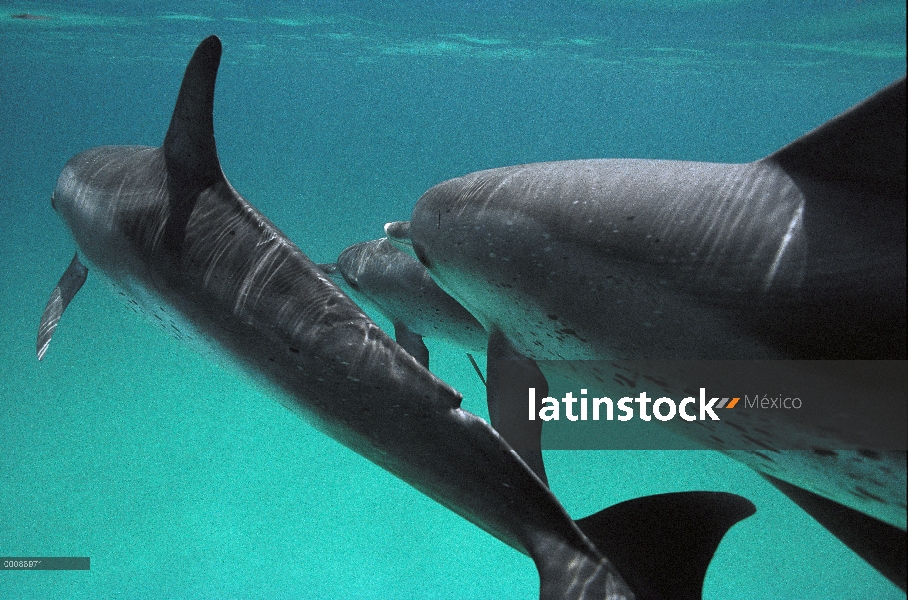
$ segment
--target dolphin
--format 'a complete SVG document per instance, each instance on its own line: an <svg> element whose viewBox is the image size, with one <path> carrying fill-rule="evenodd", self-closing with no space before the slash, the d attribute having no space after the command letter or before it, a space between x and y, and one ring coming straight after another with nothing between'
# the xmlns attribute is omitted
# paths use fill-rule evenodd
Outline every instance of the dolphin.
<svg viewBox="0 0 908 600"><path fill-rule="evenodd" d="M429 364L429 352L423 341L423 337L444 339L472 351L484 351L487 343L487 335L482 325L461 305L435 283L427 269L411 256L392 245L387 238L353 244L341 252L336 263L318 265L330 275L340 275L333 280L361 305L368 304L392 322L396 341L428 368Z"/></svg>
<svg viewBox="0 0 908 600"><path fill-rule="evenodd" d="M533 361L558 372L558 360L638 361L611 368L601 379L624 385L629 368L636 385L648 379L657 388L683 390L689 382L643 366L646 361L739 359L890 360L903 373L906 354L906 86L904 77L811 132L762 159L742 165L665 160L595 159L528 164L474 172L436 185L419 198L409 222L388 223L384 230L390 241L422 262L439 285L480 321L489 333L489 388L525 414L527 387L541 386L547 377L531 369ZM850 432L864 440L895 425L895 443L882 452L851 438L833 438L817 423L807 429L791 426L770 430L724 417L714 431L700 431L696 438L708 447L725 451L757 470L893 581L905 590L905 391L903 382L888 404L862 415ZM856 396L839 398L829 406L838 409L879 390L872 384L856 391L847 368L830 379ZM526 373L493 382L492 362L522 356ZM760 442L751 452L729 451L729 440L743 437ZM519 390L497 389L525 379ZM588 384L588 372L573 381Z"/></svg>
<svg viewBox="0 0 908 600"><path fill-rule="evenodd" d="M461 395L429 372L383 332L292 242L230 186L219 165L213 126L214 85L221 55L220 40L213 35L200 43L188 65L162 147L113 146L90 149L75 156L63 167L51 203L72 233L79 249L76 262L99 272L151 317L180 324L185 336L231 358L316 427L534 560L540 575L540 598L551 600L700 598L704 573L719 541L731 526L754 511L752 503L733 494L697 492L651 496L622 503L574 522L549 490L487 422L461 409ZM87 267L69 267L54 293L71 300ZM46 353L50 325L42 320L39 354ZM55 307L44 315L57 322L63 311Z"/></svg>
<svg viewBox="0 0 908 600"><path fill-rule="evenodd" d="M429 352L422 337L441 338L471 350L485 350L488 344L488 334L480 323L461 305L436 284L426 268L410 255L398 249L386 238L353 244L341 252L336 263L319 265L329 276L341 275L338 284L362 304L370 304L393 323L396 341L425 367L429 369ZM492 385L487 388L487 403L492 426L518 453L544 483L548 485L541 448L541 423L507 417L510 407L517 402L516 395L503 395L514 386L501 382L504 376L519 381L534 379L536 388L545 396L548 392L547 383L535 364L512 354L508 363L495 362L486 366ZM482 380L486 382L472 355L468 353L468 357ZM505 375L499 367L510 369Z"/></svg>

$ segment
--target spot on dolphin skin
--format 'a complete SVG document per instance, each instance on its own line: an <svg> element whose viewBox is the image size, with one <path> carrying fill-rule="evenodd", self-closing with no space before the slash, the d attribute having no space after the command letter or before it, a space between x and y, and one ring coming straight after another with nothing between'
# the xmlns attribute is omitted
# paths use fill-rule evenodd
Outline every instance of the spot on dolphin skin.
<svg viewBox="0 0 908 600"><path fill-rule="evenodd" d="M858 452L862 457L877 461L880 460L881 457L879 453L873 450L867 449L859 449Z"/></svg>
<svg viewBox="0 0 908 600"><path fill-rule="evenodd" d="M769 456L762 453L758 451L752 451L751 454L755 455L767 461L771 462L775 462L775 460Z"/></svg>
<svg viewBox="0 0 908 600"><path fill-rule="evenodd" d="M13 14L9 17L15 19L28 20L50 20L54 18L46 15L38 15L27 13L22 13L18 14Z"/></svg>
<svg viewBox="0 0 908 600"><path fill-rule="evenodd" d="M619 373L616 373L613 378L616 382L623 386L627 386L633 389L636 387L635 382Z"/></svg>
<svg viewBox="0 0 908 600"><path fill-rule="evenodd" d="M837 452L828 449L815 447L813 450L814 454L825 457L832 457L837 456Z"/></svg>
<svg viewBox="0 0 908 600"><path fill-rule="evenodd" d="M852 493L854 495L860 498L865 498L873 500L882 504L886 504L886 501L882 498L868 491L864 488L860 486L856 486Z"/></svg>
<svg viewBox="0 0 908 600"><path fill-rule="evenodd" d="M570 328L564 328L560 330L556 330L556 333L566 335L572 336L582 342L587 342L588 340L580 336L574 329Z"/></svg>
<svg viewBox="0 0 908 600"><path fill-rule="evenodd" d="M742 438L747 441L757 445L769 451L779 453L780 451L772 446L761 441L749 435L744 434Z"/></svg>

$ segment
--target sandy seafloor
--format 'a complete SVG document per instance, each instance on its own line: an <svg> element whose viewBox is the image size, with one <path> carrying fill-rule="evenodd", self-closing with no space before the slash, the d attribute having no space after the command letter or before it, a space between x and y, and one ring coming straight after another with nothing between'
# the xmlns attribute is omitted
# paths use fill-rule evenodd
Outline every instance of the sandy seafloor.
<svg viewBox="0 0 908 600"><path fill-rule="evenodd" d="M421 193L439 181L479 169L537 161L598 157L644 157L732 162L761 158L905 74L905 7L903 2L800 2L788 10L760 2L596 2L368 3L319 3L167 2L0 3L0 556L91 556L91 571L0 571L0 598L426 598L467 599L536 598L539 583L532 561L318 432L259 390L245 376L225 370L136 315L94 273L70 307L43 363L35 360L35 330L47 297L75 251L73 241L50 207L49 197L65 160L85 148L109 144L161 144L186 61L201 38L216 32L225 46L215 105L215 126L222 166L232 184L316 261L331 261L346 245L380 236L384 222L405 219ZM712 451L546 453L552 489L575 518L644 494L697 489L736 491L755 502L759 512L728 533L708 570L704 599L898 599L904 595L749 469ZM434 371L464 394L466 408L484 415L484 390L460 349L432 342ZM11 19L22 12L45 19Z"/></svg>

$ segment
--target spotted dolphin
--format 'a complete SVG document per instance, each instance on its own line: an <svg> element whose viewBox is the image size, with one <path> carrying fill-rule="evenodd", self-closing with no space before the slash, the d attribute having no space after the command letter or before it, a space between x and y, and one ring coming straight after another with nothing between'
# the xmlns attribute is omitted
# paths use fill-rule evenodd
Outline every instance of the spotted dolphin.
<svg viewBox="0 0 908 600"><path fill-rule="evenodd" d="M410 255L398 249L386 238L351 245L340 254L336 263L319 266L331 276L340 276L339 284L357 301L369 305L392 321L396 341L425 366L429 368L429 352L422 337L440 338L472 350L485 350L489 342L488 333L472 315L436 284L426 268ZM507 363L496 362L487 366L491 386L487 385L487 405L492 426L505 438L544 483L548 484L541 448L541 422L508 418L513 404L522 402L523 398L507 392L514 387L501 381L504 376L525 381L535 375L534 384L543 397L548 393L546 380L534 363L513 354ZM485 384L483 376L472 355L468 353L469 359ZM510 371L502 374L501 365Z"/></svg>
<svg viewBox="0 0 908 600"><path fill-rule="evenodd" d="M83 151L65 164L51 203L72 233L79 249L75 264L86 262L149 314L181 324L185 335L236 361L316 427L534 560L540 574L540 599L699 598L705 569L726 529L755 510L749 502L733 494L698 492L652 496L626 502L574 522L547 488L488 424L460 408L461 395L429 372L384 333L293 243L231 187L221 170L214 139L213 116L214 85L221 55L220 40L213 35L200 43L186 69L169 128L161 147L111 146ZM86 276L85 267L70 266L57 287L44 317L55 322ZM50 323L41 320L39 354L47 354Z"/></svg>
<svg viewBox="0 0 908 600"><path fill-rule="evenodd" d="M394 327L396 341L428 368L429 364L429 352L423 341L423 337L444 339L471 351L485 351L487 336L481 324L461 305L438 286L424 267L410 255L398 249L386 238L353 244L341 252L336 263L319 266L330 275L335 276L335 281L352 297L362 304L368 304L391 321Z"/></svg>
<svg viewBox="0 0 908 600"><path fill-rule="evenodd" d="M497 355L521 356L531 361L585 360L738 359L905 359L906 226L906 97L904 77L844 113L765 158L742 165L663 160L592 159L531 164L475 172L435 185L418 200L409 222L388 223L384 230L393 243L425 264L438 284L476 317L490 333L489 361ZM741 423L700 437L709 448L726 449L730 437L745 435L765 446L736 456L769 478L811 514L830 513L819 520L842 539L870 546L858 552L905 589L905 512L904 389L892 403L861 417L853 429L867 436L900 422L895 451L883 453L852 444L840 452L821 442L823 430L758 430ZM804 452L775 452L793 447L805 448ZM644 379L663 380L643 370Z"/></svg>

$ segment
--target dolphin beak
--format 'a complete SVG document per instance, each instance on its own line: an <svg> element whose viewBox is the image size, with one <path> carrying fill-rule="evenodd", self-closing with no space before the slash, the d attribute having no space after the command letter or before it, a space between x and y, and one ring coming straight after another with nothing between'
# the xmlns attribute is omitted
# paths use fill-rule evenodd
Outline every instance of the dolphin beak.
<svg viewBox="0 0 908 600"><path fill-rule="evenodd" d="M327 275L333 278L338 275L339 275L339 271L337 263L321 263L316 265L319 269Z"/></svg>
<svg viewBox="0 0 908 600"><path fill-rule="evenodd" d="M385 224L384 228L384 232L393 246L415 258L418 258L415 253L410 235L410 221L400 221Z"/></svg>

